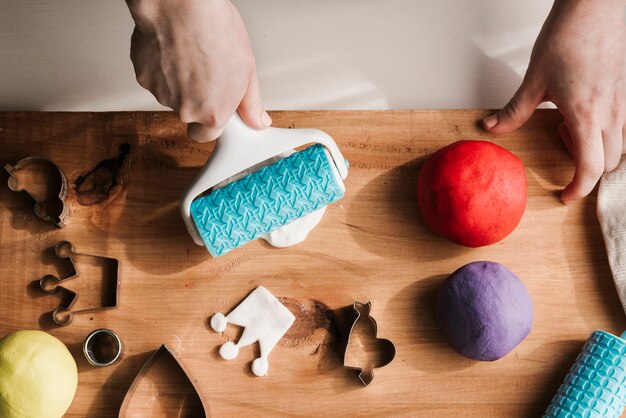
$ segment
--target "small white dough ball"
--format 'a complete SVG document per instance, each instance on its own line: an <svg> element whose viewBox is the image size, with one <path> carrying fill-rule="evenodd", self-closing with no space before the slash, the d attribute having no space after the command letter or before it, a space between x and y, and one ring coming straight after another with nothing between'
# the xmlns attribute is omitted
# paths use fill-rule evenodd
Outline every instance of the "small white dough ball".
<svg viewBox="0 0 626 418"><path fill-rule="evenodd" d="M221 332L225 331L228 322L224 315L220 312L216 313L211 317L210 324L213 330L217 332Z"/></svg>
<svg viewBox="0 0 626 418"><path fill-rule="evenodd" d="M258 358L253 361L252 366L252 371L256 376L261 377L267 375L268 369L269 367L268 362L266 358Z"/></svg>
<svg viewBox="0 0 626 418"><path fill-rule="evenodd" d="M219 352L220 356L226 360L231 360L237 357L239 350L238 346L236 346L233 342L229 341L228 341L221 346Z"/></svg>

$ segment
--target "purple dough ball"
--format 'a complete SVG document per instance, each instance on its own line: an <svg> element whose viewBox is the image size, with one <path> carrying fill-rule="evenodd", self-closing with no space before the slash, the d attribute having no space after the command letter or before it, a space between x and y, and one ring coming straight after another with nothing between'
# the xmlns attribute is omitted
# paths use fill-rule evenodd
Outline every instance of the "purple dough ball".
<svg viewBox="0 0 626 418"><path fill-rule="evenodd" d="M533 305L526 288L516 275L501 264L487 261L478 261L463 266L449 276L440 287L437 303L437 321L447 341L459 353L474 360L493 361L502 358L520 343L531 331L533 319Z"/></svg>

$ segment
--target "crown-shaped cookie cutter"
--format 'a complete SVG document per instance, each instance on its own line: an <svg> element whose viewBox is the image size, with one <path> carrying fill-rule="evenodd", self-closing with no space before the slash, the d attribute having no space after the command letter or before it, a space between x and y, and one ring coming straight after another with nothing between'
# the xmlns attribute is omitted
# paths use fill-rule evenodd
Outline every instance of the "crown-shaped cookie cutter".
<svg viewBox="0 0 626 418"><path fill-rule="evenodd" d="M55 247L55 253L58 258L68 261L71 267L69 275L62 279L56 276L49 274L42 277L39 282L40 287L43 292L51 295L64 292L65 296L61 298L61 303L52 313L52 318L55 323L60 326L67 325L71 323L75 314L90 312L99 310L117 308L119 296L119 263L117 259L104 256L77 253L74 249L73 245L68 241L59 241ZM99 259L110 264L115 273L115 279L111 281L111 285L114 289L108 292L109 298L104 298L101 306L86 308L72 311L72 308L79 296L77 293L65 287L64 284L70 281L77 279L80 275L75 259L77 256L90 257Z"/></svg>

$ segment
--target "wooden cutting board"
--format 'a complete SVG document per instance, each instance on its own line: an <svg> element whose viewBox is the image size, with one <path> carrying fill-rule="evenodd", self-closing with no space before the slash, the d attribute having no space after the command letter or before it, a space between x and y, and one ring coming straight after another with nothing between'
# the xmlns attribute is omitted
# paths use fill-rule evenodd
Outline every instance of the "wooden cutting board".
<svg viewBox="0 0 626 418"><path fill-rule="evenodd" d="M67 416L115 417L130 384L146 360L162 343L168 344L192 374L212 416L304 415L309 416L386 415L500 417L541 415L589 334L598 328L619 334L626 324L611 277L595 212L595 195L565 207L557 197L574 172L571 159L558 139L557 128L560 118L554 110L539 110L523 128L507 136L489 136L476 124L488 111L459 110L451 111L328 111L272 112L275 127L318 127L334 137L351 165L345 199L329 207L324 219L303 244L279 250L257 241L216 260L189 239L178 212L178 199L209 155L213 144L197 144L186 139L185 128L172 113L0 113L0 157L2 165L35 155L53 160L68 178L71 215L67 226L60 231L34 217L30 198L0 185L0 334L19 329L45 329L68 344L78 363L79 388ZM463 248L430 233L421 221L416 203L415 179L425 156L458 139L486 139L508 148L525 162L528 181L528 205L523 220L514 233L498 244L478 249ZM535 304L534 328L528 337L506 357L496 362L475 362L459 356L444 341L435 324L433 313L438 286L453 270L476 259L501 262L523 279ZM59 302L55 296L43 296L33 283L46 273L64 274L51 248L60 240L70 240L78 252L115 257L120 261L120 308L78 315L68 327L58 327L50 322L50 313ZM230 324L223 336L211 330L206 321L215 311L228 312L258 285L263 285L284 302L298 318L292 328L271 354L269 376L260 379L251 375L250 363L258 355L258 347L242 349L237 359L229 362L219 359L217 349L227 338L234 339L241 332ZM342 313L355 301L373 301L372 315L378 322L379 336L394 341L398 355L389 366L376 370L373 384L362 388L354 371L342 367L347 324ZM123 361L113 366L96 370L83 359L80 345L89 332L100 327L112 328L124 341ZM171 417L180 405L157 399L142 403L146 416L165 409ZM93 291L80 299L81 307L94 303ZM1 173L0 182L5 185L9 174Z"/></svg>

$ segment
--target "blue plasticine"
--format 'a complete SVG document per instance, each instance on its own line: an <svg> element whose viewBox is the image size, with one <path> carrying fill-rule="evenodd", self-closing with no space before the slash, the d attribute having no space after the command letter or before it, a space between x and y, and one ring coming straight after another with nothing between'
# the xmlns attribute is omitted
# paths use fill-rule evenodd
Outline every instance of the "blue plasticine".
<svg viewBox="0 0 626 418"><path fill-rule="evenodd" d="M317 144L261 169L193 201L191 205L191 214L200 235L212 256L220 256L242 245L342 198L344 193L333 172L329 161L321 145Z"/></svg>
<svg viewBox="0 0 626 418"><path fill-rule="evenodd" d="M591 336L576 360L545 413L544 418L585 418L589 417L614 418L620 417L626 404L626 341L604 331L596 331Z"/></svg>

